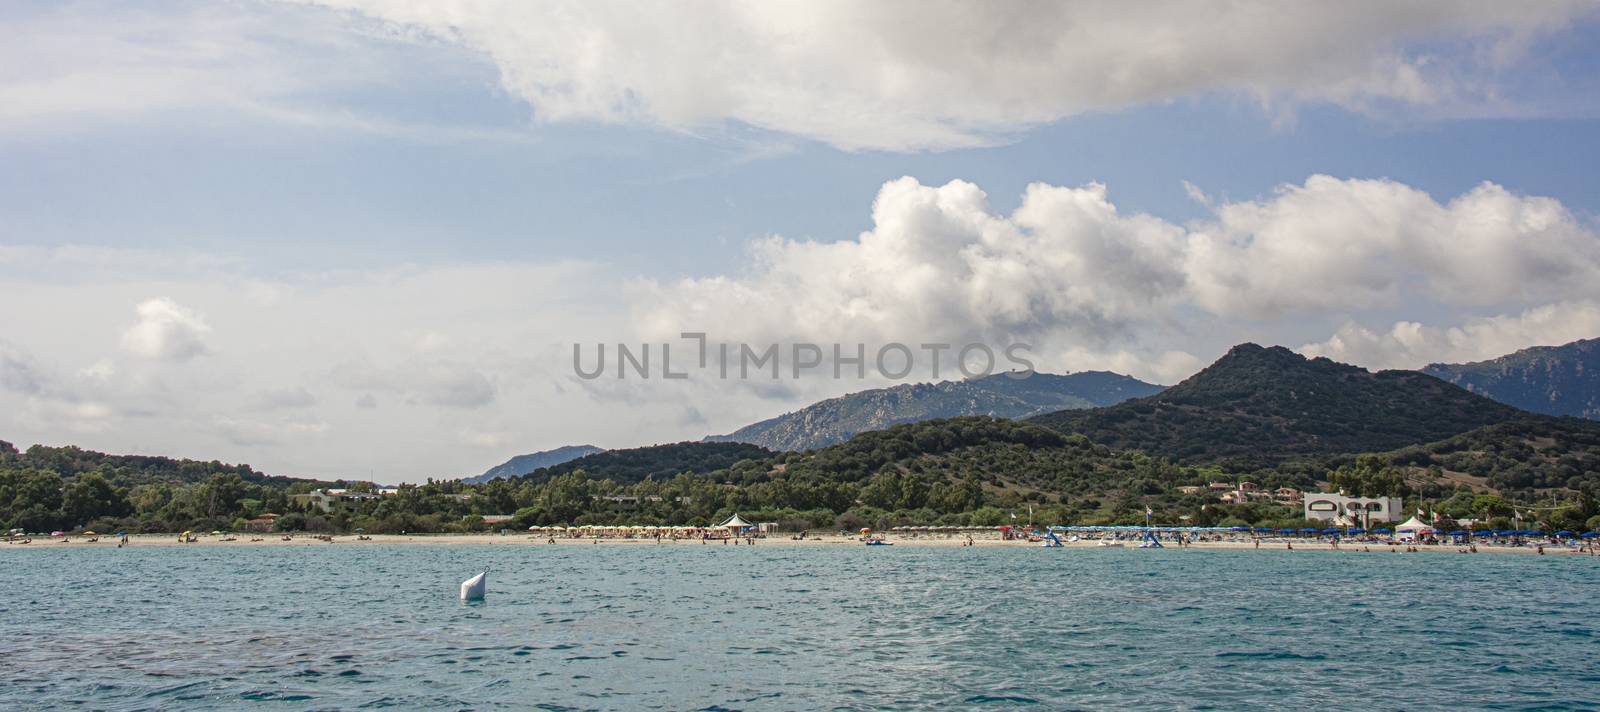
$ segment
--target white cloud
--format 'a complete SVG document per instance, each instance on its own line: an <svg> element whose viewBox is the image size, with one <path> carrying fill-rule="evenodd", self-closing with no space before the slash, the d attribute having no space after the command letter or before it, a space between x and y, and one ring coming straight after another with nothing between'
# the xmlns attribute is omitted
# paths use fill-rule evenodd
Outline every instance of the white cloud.
<svg viewBox="0 0 1600 712"><path fill-rule="evenodd" d="M1405 293L1414 293L1451 304L1490 304L1558 299L1600 291L1600 243L1592 226L1583 225L1555 199L1517 196L1490 182L1441 205L1424 192L1390 180L1343 180L1315 174L1302 185L1283 186L1269 199L1218 205L1214 219L1197 225L1191 235L1188 267L1197 303L1214 312L1258 316L1308 310L1372 308L1397 304Z"/></svg>
<svg viewBox="0 0 1600 712"><path fill-rule="evenodd" d="M716 332L714 336L756 343L807 341L850 344L996 342L1058 334L1082 343L1104 344L1124 336L1129 325L1165 311L1183 293L1183 229L1144 215L1120 216L1100 184L1068 189L1038 184L1029 187L1018 210L1010 217L992 214L985 194L973 184L956 180L941 187L923 186L912 178L885 183L873 205L873 229L850 241L822 243L770 237L754 245L750 274L689 279L666 285L648 281L635 284L638 323L648 339L668 338L682 331Z"/></svg>
<svg viewBox="0 0 1600 712"><path fill-rule="evenodd" d="M125 350L140 357L173 361L186 361L206 352L205 336L212 330L200 315L168 298L161 297L144 300L135 308L139 320L123 332L122 344Z"/></svg>
<svg viewBox="0 0 1600 712"><path fill-rule="evenodd" d="M1347 324L1326 341L1300 346L1299 351L1311 356L1325 356L1338 361L1361 363L1370 367L1416 369L1431 363L1456 363L1492 359L1530 346L1555 345L1600 336L1600 304L1591 300L1544 305L1515 314L1471 319L1457 326L1435 327L1412 321L1397 322L1385 331L1375 331L1353 323Z"/></svg>
<svg viewBox="0 0 1600 712"><path fill-rule="evenodd" d="M641 282L634 288L635 320L648 339L665 339L684 331L705 331L724 341L845 343L1032 342L1047 368L1111 368L1170 382L1198 362L1182 344L1186 332L1250 334L1245 325L1346 315L1359 310L1403 307L1454 310L1600 297L1600 235L1552 199L1517 196L1488 182L1442 205L1417 189L1388 180L1346 180L1314 176L1259 200L1217 204L1211 217L1183 227L1151 216L1121 214L1098 183L1076 188L1030 185L1012 215L995 214L979 187L960 181L933 188L906 177L883 185L872 208L873 228L853 240L824 243L769 237L756 243L747 272L667 283Z"/></svg>
<svg viewBox="0 0 1600 712"><path fill-rule="evenodd" d="M1435 106L1495 103L1499 94L1496 78L1538 37L1567 26L1593 8L1582 2L1519 4L1488 1L1375 3L1182 2L1122 3L733 2L650 3L489 0L320 0L317 4L352 10L482 52L498 66L504 90L530 103L538 120L648 124L693 131L727 120L819 140L848 149L938 149L989 143L1021 129L1078 114L1219 92L1252 97L1280 112L1300 101L1323 101L1363 110L1388 103Z"/></svg>

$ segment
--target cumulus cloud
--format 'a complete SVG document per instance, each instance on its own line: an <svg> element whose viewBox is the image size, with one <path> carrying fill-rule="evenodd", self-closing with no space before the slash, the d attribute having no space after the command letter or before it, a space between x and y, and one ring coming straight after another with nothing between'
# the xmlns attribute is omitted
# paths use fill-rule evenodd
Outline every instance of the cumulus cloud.
<svg viewBox="0 0 1600 712"><path fill-rule="evenodd" d="M1490 304L1555 299L1594 293L1600 268L1600 243L1595 232L1554 199L1519 196L1488 182L1442 205L1422 191L1391 180L1342 180L1317 174L1300 185L1283 186L1271 198L1220 205L1214 219L1198 225L1190 236L1187 267L1197 303L1214 312L1258 316L1305 310L1370 308L1395 304L1403 293L1413 292L1450 304Z"/></svg>
<svg viewBox="0 0 1600 712"><path fill-rule="evenodd" d="M141 357L174 361L189 360L206 352L205 336L212 330L200 315L168 298L162 297L144 300L136 308L138 321L123 332L122 345L127 352Z"/></svg>
<svg viewBox="0 0 1600 712"><path fill-rule="evenodd" d="M1325 356L1339 361L1359 363L1370 367L1416 369L1431 363L1454 363L1492 359L1530 346L1555 345L1600 336L1600 304L1591 300L1544 305L1515 314L1476 318L1455 326L1439 327L1412 321L1397 322L1385 330L1373 330L1354 323L1346 324L1326 341L1304 345L1298 350L1310 356Z"/></svg>
<svg viewBox="0 0 1600 712"><path fill-rule="evenodd" d="M530 103L538 120L638 123L692 131L727 120L815 139L848 149L937 149L989 143L1020 129L1078 114L1218 92L1246 96L1277 108L1310 99L1364 110L1387 103L1430 106L1496 101L1496 76L1541 35L1566 27L1593 9L1587 3L1419 2L1381 3L1111 3L743 2L649 3L488 0L319 0L318 4L357 12L479 51L496 63L504 90Z"/></svg>
<svg viewBox="0 0 1600 712"><path fill-rule="evenodd" d="M825 243L771 237L754 244L750 274L688 279L665 285L645 281L634 286L639 320L645 335L664 338L685 330L709 331L755 343L804 340L847 343L960 342L1035 335L1054 328L1065 328L1096 342L1116 337L1128 324L1164 310L1183 291L1183 229L1147 215L1121 216L1100 184L1068 189L1038 184L1029 187L1018 210L1010 217L993 214L985 193L972 183L953 181L941 187L924 186L910 177L885 183L873 205L873 228L853 240Z"/></svg>
<svg viewBox="0 0 1600 712"><path fill-rule="evenodd" d="M1441 205L1424 192L1389 180L1349 180L1316 175L1262 199L1216 204L1210 217L1185 225L1117 210L1103 184L1077 187L1030 185L1011 215L995 214L979 187L959 180L934 188L907 177L884 184L872 208L873 227L852 240L825 243L770 237L756 243L745 273L636 284L633 293L638 328L650 339L665 339L684 331L708 331L725 340L757 343L1031 342L1047 356L1046 365L1111 363L1130 372L1169 380L1198 359L1171 344L1187 323L1226 331L1257 320L1341 314L1410 304L1455 309L1600 297L1600 236L1554 199L1519 196L1488 182Z"/></svg>

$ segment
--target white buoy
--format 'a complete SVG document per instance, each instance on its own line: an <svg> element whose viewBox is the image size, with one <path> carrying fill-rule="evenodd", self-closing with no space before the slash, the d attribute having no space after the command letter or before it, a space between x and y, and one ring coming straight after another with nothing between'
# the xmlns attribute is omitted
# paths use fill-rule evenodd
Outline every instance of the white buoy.
<svg viewBox="0 0 1600 712"><path fill-rule="evenodd" d="M465 601L480 600L484 598L486 590L486 578L487 572L483 572L461 583L460 588L460 598Z"/></svg>

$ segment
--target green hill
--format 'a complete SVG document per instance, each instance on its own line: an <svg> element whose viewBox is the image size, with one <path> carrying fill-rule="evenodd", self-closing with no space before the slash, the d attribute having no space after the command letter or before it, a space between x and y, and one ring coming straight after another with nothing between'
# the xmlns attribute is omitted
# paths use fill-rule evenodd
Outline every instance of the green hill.
<svg viewBox="0 0 1600 712"><path fill-rule="evenodd" d="M1482 426L1522 419L1527 414L1421 373L1409 371L1371 371L1321 358L1308 359L1285 348L1242 344L1191 378L1158 394L1103 408L1045 414L1029 421L1066 433L1078 433L1113 448L1139 450L1183 463L1215 463L1246 470L1272 466L1289 459L1322 454L1386 451L1445 439Z"/></svg>
<svg viewBox="0 0 1600 712"><path fill-rule="evenodd" d="M682 473L704 474L728 468L742 460L763 460L773 455L772 451L758 446L742 443L683 442L636 448L603 451L533 471L518 479L525 482L542 483L561 475L581 471L591 479L610 480L620 483L635 483L648 479L666 479Z"/></svg>

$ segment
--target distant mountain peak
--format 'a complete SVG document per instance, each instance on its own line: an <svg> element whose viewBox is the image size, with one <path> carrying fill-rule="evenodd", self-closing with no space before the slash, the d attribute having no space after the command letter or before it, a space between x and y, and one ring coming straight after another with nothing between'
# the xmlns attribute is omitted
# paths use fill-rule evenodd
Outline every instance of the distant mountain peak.
<svg viewBox="0 0 1600 712"><path fill-rule="evenodd" d="M716 442L746 442L777 450L810 450L845 441L856 434L905 423L964 416L989 416L1005 418L1021 418L1067 408L1084 408L1113 403L1158 392L1162 387L1103 370L1060 375L1045 373L998 373L976 378L928 383L911 383L853 393L829 399L744 427L728 435L710 436L705 440Z"/></svg>
<svg viewBox="0 0 1600 712"><path fill-rule="evenodd" d="M1458 364L1435 363L1423 368L1424 372L1452 383L1470 391L1525 410L1548 415L1571 416L1600 420L1600 339L1585 339L1558 346L1535 346L1490 360Z"/></svg>
<svg viewBox="0 0 1600 712"><path fill-rule="evenodd" d="M515 456L504 463L491 468L480 475L462 479L464 483L479 484L496 479L522 476L543 468L553 467L575 459L605 451L604 449L590 445L574 445L560 447L550 450Z"/></svg>

